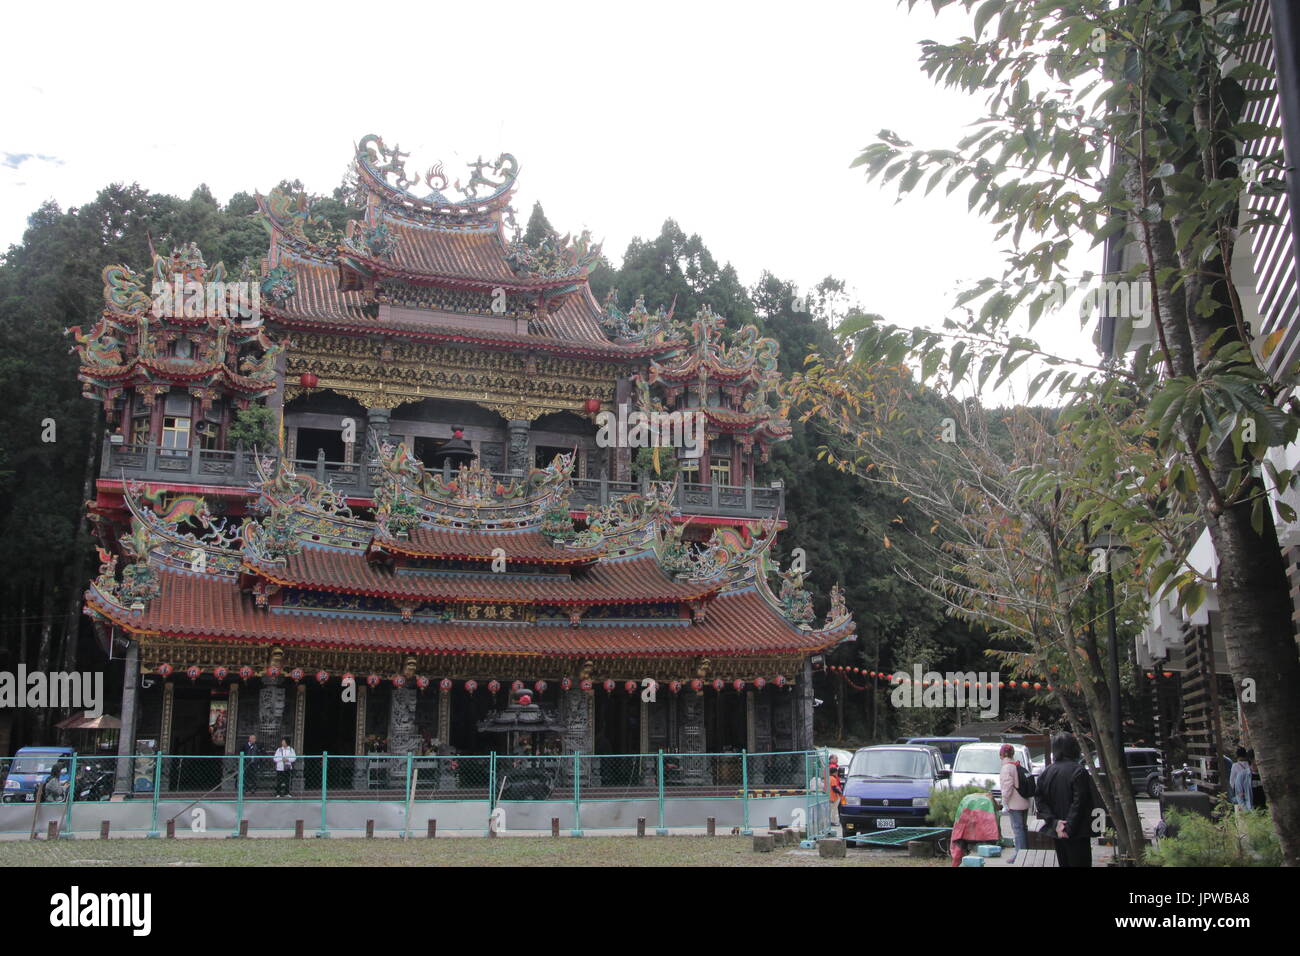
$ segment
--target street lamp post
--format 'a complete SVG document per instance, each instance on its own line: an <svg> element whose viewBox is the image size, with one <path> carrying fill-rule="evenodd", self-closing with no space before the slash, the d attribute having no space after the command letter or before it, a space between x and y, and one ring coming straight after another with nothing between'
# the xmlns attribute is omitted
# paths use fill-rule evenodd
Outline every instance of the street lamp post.
<svg viewBox="0 0 1300 956"><path fill-rule="evenodd" d="M1115 596L1112 569L1112 553L1122 553L1130 550L1119 538L1108 531L1102 531L1089 547L1093 553L1101 549L1104 555L1106 599L1107 603L1110 707L1116 753L1120 766L1113 771L1117 774L1127 772L1124 763L1124 751L1120 696L1119 661Z"/></svg>

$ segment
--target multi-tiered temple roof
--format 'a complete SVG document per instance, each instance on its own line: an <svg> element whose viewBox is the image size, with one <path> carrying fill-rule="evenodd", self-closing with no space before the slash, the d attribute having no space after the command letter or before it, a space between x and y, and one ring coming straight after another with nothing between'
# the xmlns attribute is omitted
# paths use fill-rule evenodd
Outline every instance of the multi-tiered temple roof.
<svg viewBox="0 0 1300 956"><path fill-rule="evenodd" d="M568 518L566 503L572 460L565 456L508 487L477 468L465 467L450 481L426 472L403 447L388 446L382 456L386 480L374 520L358 519L325 485L268 464L256 486L258 513L237 529L221 527L198 498L176 498L160 514L137 486L127 494L134 529L121 543L131 560L119 580L115 559L104 553L104 564L86 599L90 615L160 643L217 642L228 648L226 666L235 670L261 646L367 651L415 657L425 674L485 677L492 655L549 658L558 677L577 674L594 659L607 674L636 660L638 678L648 667L659 680L690 679L694 660L740 655L747 679L783 680L802 656L851 637L855 626L838 597L823 628L812 629L810 600L795 575L784 575L779 593L769 583L774 525L716 532L706 548L692 549L672 524L667 486L627 497L592 517L581 531Z"/></svg>

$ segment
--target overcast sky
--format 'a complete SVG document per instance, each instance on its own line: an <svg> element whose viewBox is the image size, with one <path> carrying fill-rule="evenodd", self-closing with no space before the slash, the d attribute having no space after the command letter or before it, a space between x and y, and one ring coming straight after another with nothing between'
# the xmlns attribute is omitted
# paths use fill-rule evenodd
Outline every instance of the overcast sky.
<svg viewBox="0 0 1300 956"><path fill-rule="evenodd" d="M0 65L0 247L20 240L27 215L50 197L65 208L87 202L108 182L135 181L152 190L186 196L202 182L223 202L238 190L268 190L283 178L299 178L312 191L327 192L339 183L358 139L371 131L410 153L411 172L442 159L454 179L475 156L511 151L522 166L515 203L522 219L537 199L560 232L589 228L617 264L632 236L654 236L669 216L752 283L765 268L806 288L828 274L844 278L865 307L901 324L936 324L960 281L1001 273L1001 258L989 225L967 214L964 194L908 197L901 203L848 165L880 128L891 128L919 145L953 146L982 104L933 86L916 64L922 38L950 39L970 28L964 14L935 17L926 3L910 14L890 0L831 2L506 2L488 4L224 3L215 8L173 7L164 12L128 3L11 6Z"/></svg>

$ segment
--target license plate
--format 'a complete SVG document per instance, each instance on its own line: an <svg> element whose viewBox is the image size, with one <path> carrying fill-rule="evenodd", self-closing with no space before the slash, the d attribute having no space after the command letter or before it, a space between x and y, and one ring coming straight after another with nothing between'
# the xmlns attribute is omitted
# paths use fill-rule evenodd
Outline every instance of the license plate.
<svg viewBox="0 0 1300 956"><path fill-rule="evenodd" d="M880 818L876 820L876 825L877 829L892 829L896 827L896 821L892 818Z"/></svg>

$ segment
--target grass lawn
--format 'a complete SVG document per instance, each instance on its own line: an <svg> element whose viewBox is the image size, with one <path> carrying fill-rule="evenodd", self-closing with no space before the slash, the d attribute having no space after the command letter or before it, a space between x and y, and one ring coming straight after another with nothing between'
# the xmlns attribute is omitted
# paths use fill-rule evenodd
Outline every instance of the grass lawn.
<svg viewBox="0 0 1300 956"><path fill-rule="evenodd" d="M116 840L0 841L0 867L31 866L431 866L726 866L885 866L950 866L944 857L928 859L910 858L905 851L850 849L845 860L821 859L817 851L786 847L769 853L754 853L749 837L668 837L502 838L374 839L122 839Z"/></svg>

